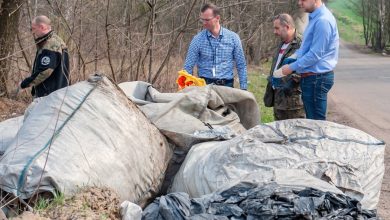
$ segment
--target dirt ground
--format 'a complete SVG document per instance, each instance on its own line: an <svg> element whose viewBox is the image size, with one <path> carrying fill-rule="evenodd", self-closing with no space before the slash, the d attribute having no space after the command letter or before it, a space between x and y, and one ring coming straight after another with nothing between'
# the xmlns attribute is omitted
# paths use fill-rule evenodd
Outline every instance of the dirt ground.
<svg viewBox="0 0 390 220"><path fill-rule="evenodd" d="M333 104L332 100L329 100L329 107L328 111L327 120L341 124L352 127L357 128L361 130L361 128L358 128L356 123L353 122L350 118L338 111L337 107Z"/></svg>
<svg viewBox="0 0 390 220"><path fill-rule="evenodd" d="M73 197L65 200L63 204L47 208L43 210L39 210L38 213L25 212L15 218L11 219L18 220L31 220L68 219L85 219L87 220L104 219L118 220L121 219L120 210L120 202L119 197L114 191L107 188L88 187L83 189Z"/></svg>
<svg viewBox="0 0 390 220"><path fill-rule="evenodd" d="M23 115L25 110L28 105L28 103L23 101L17 101L6 98L0 97L0 122L5 120L9 118L16 117L22 115Z"/></svg>
<svg viewBox="0 0 390 220"><path fill-rule="evenodd" d="M72 198L65 202L65 205L51 208L39 214L42 216L52 219L121 219L120 212L120 202L119 197L114 191L107 188L103 188L91 187L83 190Z"/></svg>

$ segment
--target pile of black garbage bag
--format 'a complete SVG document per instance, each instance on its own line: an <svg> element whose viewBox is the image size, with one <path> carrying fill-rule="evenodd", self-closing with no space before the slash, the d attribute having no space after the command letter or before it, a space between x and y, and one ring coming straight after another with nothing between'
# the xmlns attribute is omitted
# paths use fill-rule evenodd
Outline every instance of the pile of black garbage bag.
<svg viewBox="0 0 390 220"><path fill-rule="evenodd" d="M363 210L359 202L347 196L328 192L323 192L315 189L309 188L298 190L291 187L280 186L276 183L271 183L262 185L251 183L241 182L225 190L201 197L190 199L187 193L173 193L157 198L155 201L145 208L142 219L149 220L179 220L183 219L200 220L212 219L217 220L249 220L262 219L266 220L271 219L343 219L347 220L351 219L378 219L375 211Z"/></svg>

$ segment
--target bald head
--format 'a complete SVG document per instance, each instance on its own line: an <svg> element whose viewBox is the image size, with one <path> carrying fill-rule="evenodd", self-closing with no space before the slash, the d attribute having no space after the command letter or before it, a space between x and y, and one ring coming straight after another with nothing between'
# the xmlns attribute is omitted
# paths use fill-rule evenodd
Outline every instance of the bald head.
<svg viewBox="0 0 390 220"><path fill-rule="evenodd" d="M39 25L40 24L45 24L43 25L51 26L51 21L47 16L41 15L36 17L35 17L32 22Z"/></svg>
<svg viewBox="0 0 390 220"><path fill-rule="evenodd" d="M47 16L41 15L36 17L32 20L31 29L32 33L35 39L36 39L45 35L49 32L51 31L51 21Z"/></svg>

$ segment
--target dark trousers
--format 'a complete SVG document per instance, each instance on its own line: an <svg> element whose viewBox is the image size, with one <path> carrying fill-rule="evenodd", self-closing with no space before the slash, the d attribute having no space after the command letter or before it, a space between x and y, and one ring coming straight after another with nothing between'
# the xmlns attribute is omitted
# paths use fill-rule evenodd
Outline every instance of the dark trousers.
<svg viewBox="0 0 390 220"><path fill-rule="evenodd" d="M204 80L205 78L206 84L213 84L222 86L226 86L231 87L233 88L234 84L234 79L215 79L202 77Z"/></svg>

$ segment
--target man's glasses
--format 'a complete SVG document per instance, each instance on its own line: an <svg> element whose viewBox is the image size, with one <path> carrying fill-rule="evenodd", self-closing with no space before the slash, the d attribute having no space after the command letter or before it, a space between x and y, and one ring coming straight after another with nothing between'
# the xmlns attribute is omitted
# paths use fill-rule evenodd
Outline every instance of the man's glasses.
<svg viewBox="0 0 390 220"><path fill-rule="evenodd" d="M207 18L199 18L199 21L202 22L207 22L211 21L214 17L209 18L205 19Z"/></svg>

